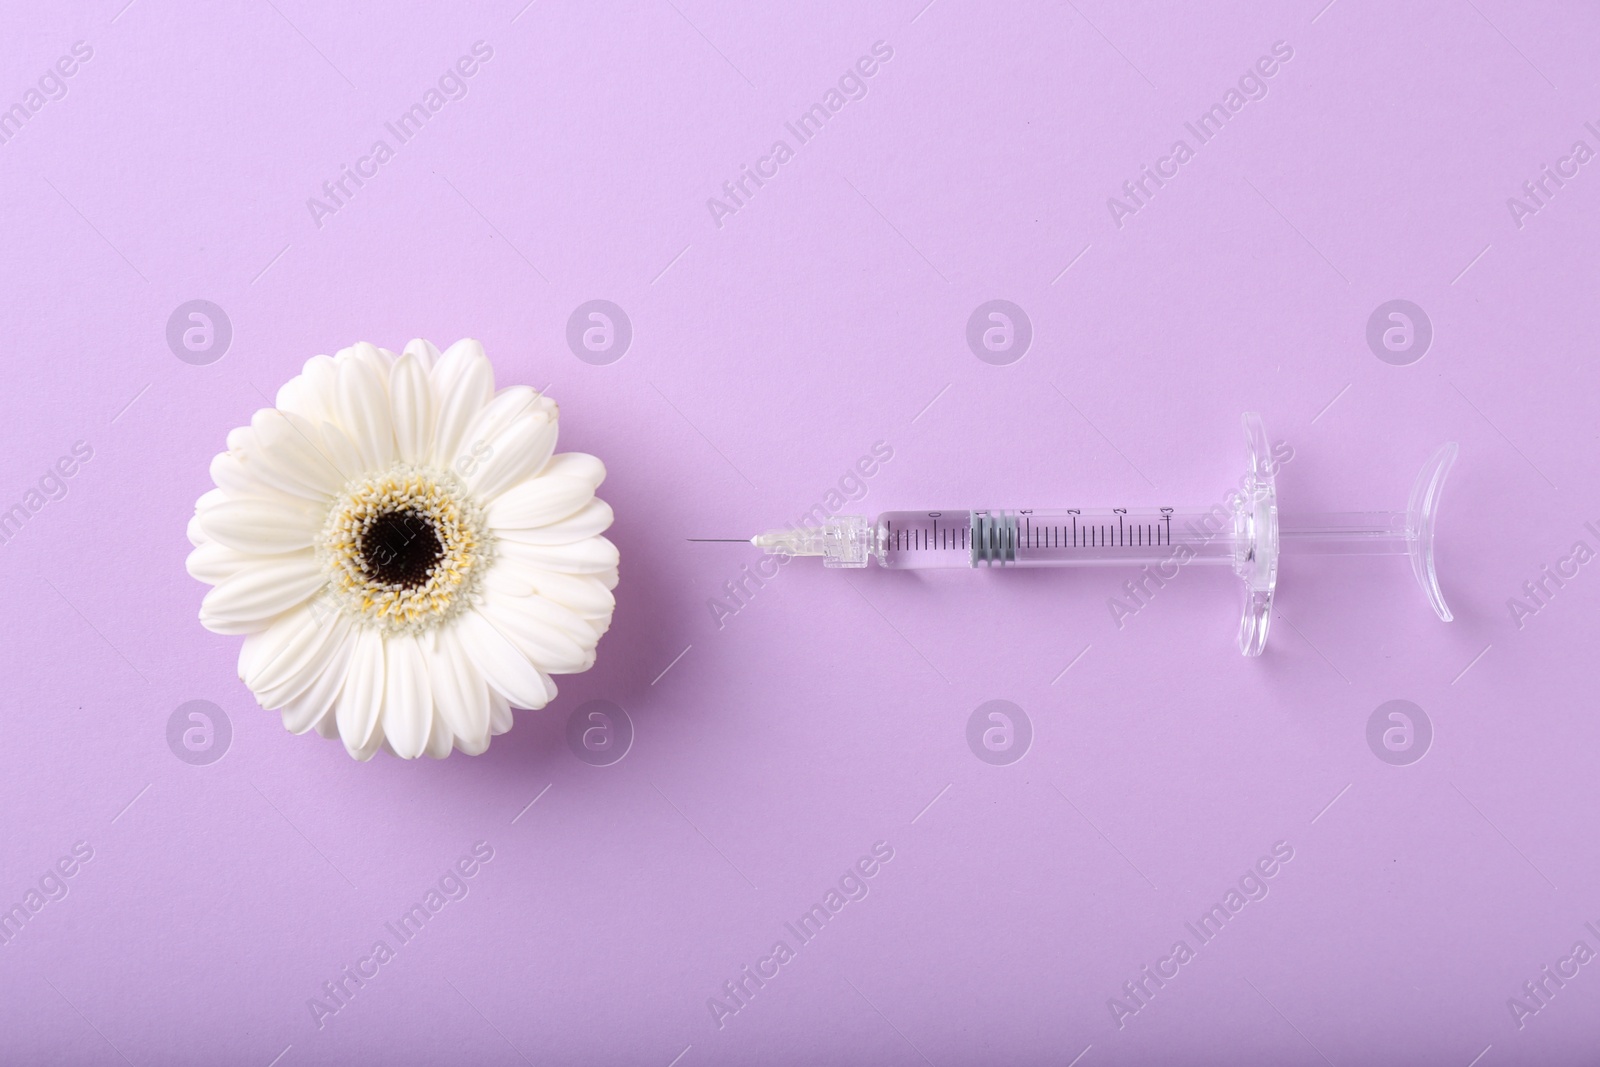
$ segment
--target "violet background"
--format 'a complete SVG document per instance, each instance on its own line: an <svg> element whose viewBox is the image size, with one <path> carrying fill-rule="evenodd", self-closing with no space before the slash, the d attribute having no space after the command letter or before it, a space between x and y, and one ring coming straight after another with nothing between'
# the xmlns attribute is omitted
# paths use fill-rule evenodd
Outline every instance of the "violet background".
<svg viewBox="0 0 1600 1067"><path fill-rule="evenodd" d="M13 3L0 44L0 106L12 103L79 39L94 56L0 153L7 386L0 392L0 509L81 439L95 456L0 552L4 573L0 897L9 906L80 839L95 857L0 953L0 1061L98 1064L605 1063L996 1063L1561 1064L1591 1061L1600 1038L1600 965L1590 964L1519 1031L1505 1002L1600 923L1594 662L1600 577L1591 563L1519 630L1506 603L1598 521L1593 321L1600 163L1590 163L1519 230L1505 202L1600 120L1593 9L1495 0L1171 3L618 3L312 4L304 0ZM563 407L563 446L602 456L623 564L616 619L594 668L477 759L353 764L337 743L289 736L235 678L238 640L202 631L183 531L214 451L308 356L363 339L397 348L417 336L482 339L504 383L548 384ZM1284 510L1401 506L1415 470L1439 441L1462 443L1441 516L1440 567L1456 623L1435 620L1401 560L1285 562L1271 646L1259 661L1236 654L1237 583L1223 572L1188 571L1119 631L1106 608L1125 573L842 574L795 562L719 629L707 604L754 554L684 538L746 535L804 512L879 440L894 450L856 509L1211 502L1243 472L1242 410L1296 450L1279 479ZM470 888L319 1030L306 1004L478 840L495 851ZM1278 40L1295 50L1268 88L1120 230L1105 205ZM705 205L878 40L895 52L855 100L720 229ZM895 859L721 1030L706 1005L878 840ZM316 226L305 204L479 39L494 57L341 211ZM1295 859L1120 1031L1106 1005L1279 840ZM566 717L590 698L625 707L637 736L620 763L588 766L566 746ZM1398 296L1425 308L1436 338L1413 366L1381 363L1363 338L1372 309ZM1036 334L1020 362L991 367L966 348L966 317L993 297L1023 306ZM1436 733L1420 763L1390 767L1366 745L1368 715L1396 697L1422 706ZM220 362L191 367L166 347L168 315L195 297L225 308L235 337ZM567 316L594 297L625 308L635 337L619 362L590 366L566 347ZM991 698L1023 707L1035 734L1021 762L991 767L967 748L967 717ZM221 705L234 734L221 761L190 767L167 748L167 717L191 698Z"/></svg>

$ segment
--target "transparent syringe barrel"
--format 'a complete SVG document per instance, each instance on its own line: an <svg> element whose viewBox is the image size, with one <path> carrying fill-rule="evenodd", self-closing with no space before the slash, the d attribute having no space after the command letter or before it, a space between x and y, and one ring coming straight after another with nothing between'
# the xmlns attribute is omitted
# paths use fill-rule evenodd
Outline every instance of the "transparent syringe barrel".
<svg viewBox="0 0 1600 1067"><path fill-rule="evenodd" d="M1184 562L1232 563L1242 538L1235 513L1219 506L1213 509L1158 507L1036 510L960 510L884 513L877 518L873 555L881 566L900 569L1109 565L1123 565L1176 558Z"/></svg>

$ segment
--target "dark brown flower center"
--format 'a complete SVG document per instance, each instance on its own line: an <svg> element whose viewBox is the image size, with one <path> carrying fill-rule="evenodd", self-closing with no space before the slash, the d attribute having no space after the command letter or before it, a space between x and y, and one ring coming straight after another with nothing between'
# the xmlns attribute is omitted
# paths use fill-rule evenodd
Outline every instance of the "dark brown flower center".
<svg viewBox="0 0 1600 1067"><path fill-rule="evenodd" d="M399 510L378 515L369 522L359 538L358 550L363 571L373 583L409 589L422 585L428 580L434 566L445 554L438 533L429 518L414 510Z"/></svg>

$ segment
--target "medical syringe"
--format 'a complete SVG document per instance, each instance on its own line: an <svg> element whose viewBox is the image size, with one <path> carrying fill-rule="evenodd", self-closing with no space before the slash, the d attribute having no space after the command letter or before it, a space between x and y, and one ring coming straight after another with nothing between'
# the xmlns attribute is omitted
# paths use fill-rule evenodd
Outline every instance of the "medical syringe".
<svg viewBox="0 0 1600 1067"><path fill-rule="evenodd" d="M1231 565L1245 585L1245 605L1239 633L1239 649L1247 656L1259 655L1265 646L1280 554L1406 555L1430 605L1444 622L1453 619L1438 586L1433 551L1434 521L1442 485L1459 449L1453 441L1437 448L1416 477L1406 511L1312 513L1280 518L1275 497L1275 464L1260 415L1248 413L1242 416L1252 463L1238 487L1213 507L1125 507L995 510L888 511L874 519L838 514L817 525L773 530L753 537L751 543L773 554L822 557L828 567L865 567L869 559L890 569L1010 567L1129 566L1159 564L1158 569L1192 564Z"/></svg>

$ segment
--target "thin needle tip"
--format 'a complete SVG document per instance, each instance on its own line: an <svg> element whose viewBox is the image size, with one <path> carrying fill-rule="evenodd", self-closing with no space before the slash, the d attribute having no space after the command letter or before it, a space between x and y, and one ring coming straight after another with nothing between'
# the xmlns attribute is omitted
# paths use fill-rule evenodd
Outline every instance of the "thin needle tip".
<svg viewBox="0 0 1600 1067"><path fill-rule="evenodd" d="M691 542L708 543L750 543L750 539L740 538L688 538L687 540Z"/></svg>

